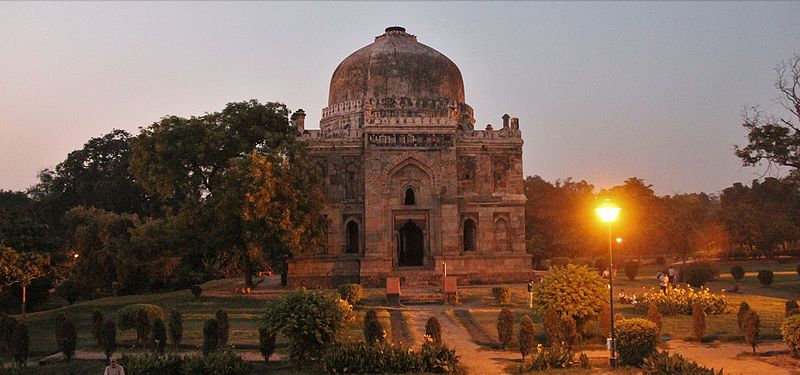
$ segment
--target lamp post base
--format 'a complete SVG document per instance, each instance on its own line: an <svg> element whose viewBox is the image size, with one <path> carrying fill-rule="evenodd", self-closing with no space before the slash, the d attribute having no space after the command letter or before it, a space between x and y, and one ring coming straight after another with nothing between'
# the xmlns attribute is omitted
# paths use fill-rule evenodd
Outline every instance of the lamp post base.
<svg viewBox="0 0 800 375"><path fill-rule="evenodd" d="M617 367L617 358L615 357L610 357L609 360L609 364L612 369Z"/></svg>

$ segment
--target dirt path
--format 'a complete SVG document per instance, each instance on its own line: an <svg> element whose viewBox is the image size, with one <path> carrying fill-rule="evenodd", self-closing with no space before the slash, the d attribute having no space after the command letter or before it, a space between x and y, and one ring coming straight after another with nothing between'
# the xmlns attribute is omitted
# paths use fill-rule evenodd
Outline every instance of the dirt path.
<svg viewBox="0 0 800 375"><path fill-rule="evenodd" d="M788 375L797 373L788 369L776 366L751 357L736 357L743 352L751 352L751 348L745 344L737 343L721 343L717 345L708 345L676 340L668 342L670 352L677 353L708 368L723 369L725 374L735 375L740 374L746 375L753 374ZM787 350L785 344L778 342L772 342L758 346L758 352L777 351Z"/></svg>
<svg viewBox="0 0 800 375"><path fill-rule="evenodd" d="M455 350L460 357L462 362L470 374L501 374L506 373L505 368L510 365L515 365L520 357L517 353L502 351L490 350L482 347L473 341L468 332L459 324L455 323L444 313L449 307L434 305L426 306L411 306L408 311L413 318L409 322L410 329L419 334L415 336L420 338L416 344L420 344L425 332L425 323L429 317L436 316L442 326L442 337L449 347Z"/></svg>

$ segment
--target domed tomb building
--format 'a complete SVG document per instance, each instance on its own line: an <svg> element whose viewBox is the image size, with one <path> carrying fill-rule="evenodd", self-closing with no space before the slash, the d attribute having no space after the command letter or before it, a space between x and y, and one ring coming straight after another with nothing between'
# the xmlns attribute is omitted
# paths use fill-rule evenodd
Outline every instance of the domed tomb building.
<svg viewBox="0 0 800 375"><path fill-rule="evenodd" d="M448 275L458 276L459 283L523 281L531 275L531 257L525 251L525 234L522 156L522 141L518 119L503 115L501 125L478 130L474 128L473 109L466 103L462 76L458 68L448 57L421 43L401 27L389 27L370 44L353 53L341 62L332 75L327 108L323 109L319 130L305 130L305 115L301 109L292 115L292 119L323 175L325 203L324 214L328 220L327 247L315 253L296 257L289 262L289 285L333 286L349 281L374 286L383 286L387 276L400 276L402 286L440 285L445 263Z"/></svg>

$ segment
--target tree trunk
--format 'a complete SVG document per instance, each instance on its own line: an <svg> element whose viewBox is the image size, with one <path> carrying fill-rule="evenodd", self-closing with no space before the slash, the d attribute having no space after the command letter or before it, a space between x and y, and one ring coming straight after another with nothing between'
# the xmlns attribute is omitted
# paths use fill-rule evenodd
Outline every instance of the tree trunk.
<svg viewBox="0 0 800 375"><path fill-rule="evenodd" d="M242 254L243 258L244 280L246 287L251 288L254 286L252 274L253 274L252 269L252 263L247 246L242 246L243 250Z"/></svg>

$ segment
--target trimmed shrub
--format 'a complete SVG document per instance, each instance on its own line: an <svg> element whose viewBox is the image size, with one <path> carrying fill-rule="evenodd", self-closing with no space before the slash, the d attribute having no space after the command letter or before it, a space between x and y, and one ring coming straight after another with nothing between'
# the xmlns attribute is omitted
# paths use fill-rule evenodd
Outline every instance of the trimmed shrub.
<svg viewBox="0 0 800 375"><path fill-rule="evenodd" d="M203 291L203 288L198 284L193 284L190 289L195 298L200 297Z"/></svg>
<svg viewBox="0 0 800 375"><path fill-rule="evenodd" d="M168 323L169 327L169 337L173 344L176 349L178 348L182 340L183 336L183 324L182 315L180 311L174 308L171 312Z"/></svg>
<svg viewBox="0 0 800 375"><path fill-rule="evenodd" d="M572 352L564 346L556 346L542 349L539 345L536 350L531 355L531 360L530 364L523 364L518 370L518 372L542 371L549 369L560 369L573 367L575 364L574 358ZM586 359L588 362L588 357Z"/></svg>
<svg viewBox="0 0 800 375"><path fill-rule="evenodd" d="M694 262L687 264L682 273L683 277L681 278L684 280L690 285L694 287L700 287L704 285L708 282L718 277L719 273L715 265L709 262L703 261L699 262Z"/></svg>
<svg viewBox="0 0 800 375"><path fill-rule="evenodd" d="M647 320L648 320L654 323L657 329L657 338L659 339L661 338L662 328L661 314L660 314L656 305L651 303L648 307L647 314Z"/></svg>
<svg viewBox="0 0 800 375"><path fill-rule="evenodd" d="M184 358L179 355L173 354L166 355L152 354L140 354L138 355L124 354L119 358L119 363L125 370L129 374L166 375L184 375L183 367Z"/></svg>
<svg viewBox="0 0 800 375"><path fill-rule="evenodd" d="M657 256L655 261L657 265L662 266L664 266L666 263L666 259L662 256Z"/></svg>
<svg viewBox="0 0 800 375"><path fill-rule="evenodd" d="M543 325L546 333L552 345L556 346L563 345L570 351L578 338L577 326L574 319L569 316L560 314L552 309L547 309L544 314L543 319Z"/></svg>
<svg viewBox="0 0 800 375"><path fill-rule="evenodd" d="M670 355L669 351L659 351L644 360L642 367L642 375L724 375L721 368L717 373L713 368L709 369L699 365L693 361L689 361L679 354Z"/></svg>
<svg viewBox="0 0 800 375"><path fill-rule="evenodd" d="M19 323L15 325L12 335L11 355L14 360L19 366L25 366L27 362L30 352L30 339L27 327L24 323Z"/></svg>
<svg viewBox="0 0 800 375"><path fill-rule="evenodd" d="M742 328L744 335L745 342L752 347L754 353L755 353L757 344L758 344L760 331L760 319L757 313L753 310L749 310L745 315L743 321Z"/></svg>
<svg viewBox="0 0 800 375"><path fill-rule="evenodd" d="M741 281L744 277L745 275L745 271L744 269L741 265L737 264L731 268L730 272L732 276L737 282Z"/></svg>
<svg viewBox="0 0 800 375"><path fill-rule="evenodd" d="M383 343L385 340L385 331L383 327L379 321L377 317L377 311L371 309L366 312L364 320L363 333L364 331L365 342L369 345L373 345Z"/></svg>
<svg viewBox="0 0 800 375"><path fill-rule="evenodd" d="M106 356L107 362L116 350L116 333L117 329L116 324L113 319L106 319L102 326L101 333L101 346Z"/></svg>
<svg viewBox="0 0 800 375"><path fill-rule="evenodd" d="M151 322L158 318L165 319L166 316L164 312L159 306L150 304L132 304L124 307L117 312L117 324L120 330L126 330L133 329L137 327L138 314L139 310L145 310L149 321Z"/></svg>
<svg viewBox="0 0 800 375"><path fill-rule="evenodd" d="M506 309L502 309L499 314L497 323L498 337L500 342L503 346L505 348L510 345L513 338L513 331L514 317L510 310Z"/></svg>
<svg viewBox="0 0 800 375"><path fill-rule="evenodd" d="M102 332L102 326L105 319L103 313L99 310L95 309L92 314L92 335L96 342L98 347L102 346L101 342Z"/></svg>
<svg viewBox="0 0 800 375"><path fill-rule="evenodd" d="M785 317L787 318L793 315L800 313L796 300L787 300L785 304Z"/></svg>
<svg viewBox="0 0 800 375"><path fill-rule="evenodd" d="M628 260L623 264L624 271L629 280L634 281L638 273L639 268L639 264L638 260Z"/></svg>
<svg viewBox="0 0 800 375"><path fill-rule="evenodd" d="M774 275L773 271L769 270L762 270L758 272L758 279L761 284L766 287L767 286L771 285L774 279Z"/></svg>
<svg viewBox="0 0 800 375"><path fill-rule="evenodd" d="M218 336L220 345L227 345L229 338L229 319L227 313L223 309L219 309L216 313L215 317L218 323L219 330L219 334Z"/></svg>
<svg viewBox="0 0 800 375"><path fill-rule="evenodd" d="M745 302L741 302L740 306L737 313L737 324L740 331L741 332L743 332L743 326L744 318L747 312L751 311L750 310L749 304Z"/></svg>
<svg viewBox="0 0 800 375"><path fill-rule="evenodd" d="M139 309L137 312L136 329L137 339L137 343L143 344L145 347L148 340L154 319L152 319L145 309Z"/></svg>
<svg viewBox="0 0 800 375"><path fill-rule="evenodd" d="M556 267L564 267L569 264L571 262L570 258L566 257L554 257L553 259L552 257L550 264L551 268Z"/></svg>
<svg viewBox="0 0 800 375"><path fill-rule="evenodd" d="M596 338L600 338L604 337L602 334L602 328L600 323L596 320L591 320L584 322L583 326L581 330L581 334L582 338L587 339Z"/></svg>
<svg viewBox="0 0 800 375"><path fill-rule="evenodd" d="M120 359L120 364L126 369L126 373L134 374L181 375L209 374L218 375L243 375L252 373L252 366L230 350L221 350L202 356L183 356L171 354L166 355L156 354L134 355L125 354Z"/></svg>
<svg viewBox="0 0 800 375"><path fill-rule="evenodd" d="M640 366L646 358L655 352L657 340L657 329L654 323L644 319L637 318L631 319L624 319L618 322L615 326L615 333L617 344L617 349L622 363L626 365Z"/></svg>
<svg viewBox="0 0 800 375"><path fill-rule="evenodd" d="M307 290L302 288L267 302L264 324L271 333L281 331L285 337L289 338L289 360L297 366L305 365L314 359L318 359L335 341L337 335L346 321L352 319L352 309L350 304L342 300L336 295L323 290Z"/></svg>
<svg viewBox="0 0 800 375"><path fill-rule="evenodd" d="M462 373L458 357L454 351L444 346L426 342L421 346L419 350L415 350L389 344L371 345L360 343L354 343L338 345L327 352L321 360L321 366L324 373L351 373L355 374L374 373Z"/></svg>
<svg viewBox="0 0 800 375"><path fill-rule="evenodd" d="M55 333L57 345L59 349L64 355L67 362L70 362L75 355L77 336L75 324L71 320L66 318L63 314L59 314L59 317L63 317L57 323Z"/></svg>
<svg viewBox="0 0 800 375"><path fill-rule="evenodd" d="M343 284L338 287L338 291L341 298L346 301L352 306L354 306L360 302L364 295L364 289L362 285L358 284L354 284Z"/></svg>
<svg viewBox="0 0 800 375"><path fill-rule="evenodd" d="M220 344L219 335L220 331L219 322L217 319L210 319L205 322L203 330L203 337L202 350L204 355L207 355L215 351L219 348Z"/></svg>
<svg viewBox="0 0 800 375"><path fill-rule="evenodd" d="M246 375L252 373L252 365L237 355L232 350L226 349L221 350L217 350L202 356L189 356L184 358L183 371L183 375L198 374L229 375Z"/></svg>
<svg viewBox="0 0 800 375"><path fill-rule="evenodd" d="M442 336L441 327L440 323L436 317L432 316L427 321L425 327L425 335L430 337L431 341L435 344L440 345L442 344Z"/></svg>
<svg viewBox="0 0 800 375"><path fill-rule="evenodd" d="M510 304L512 297L511 291L509 287L492 287L492 293L494 297L496 302L501 305L506 305Z"/></svg>
<svg viewBox="0 0 800 375"><path fill-rule="evenodd" d="M785 319L781 326L781 334L785 343L787 344L793 357L800 358L800 315L794 315L786 319Z"/></svg>
<svg viewBox="0 0 800 375"><path fill-rule="evenodd" d="M584 266L576 266L571 264L564 267L558 267L551 269L543 279L539 287L534 289L534 305L538 311L542 312L549 308L573 318L579 326L585 321L597 315L606 303L608 294L606 284L596 272Z"/></svg>
<svg viewBox="0 0 800 375"><path fill-rule="evenodd" d="M274 353L277 334L271 332L265 327L260 327L259 330L259 350L264 358L264 360L268 362L270 357Z"/></svg>
<svg viewBox="0 0 800 375"><path fill-rule="evenodd" d="M523 362L526 355L530 354L535 345L535 328L532 321L528 315L526 315L521 318L520 324L519 337L519 349L522 356Z"/></svg>
<svg viewBox="0 0 800 375"><path fill-rule="evenodd" d="M679 287L670 288L668 293L664 293L658 290L645 293L639 298L639 302L636 307L643 310L647 308L650 303L655 304L659 311L664 315L684 314L689 315L694 304L700 304L703 309L707 314L716 315L725 313L727 306L727 297L723 294L714 294L707 288L703 287L696 290L694 288L678 286Z"/></svg>
<svg viewBox="0 0 800 375"><path fill-rule="evenodd" d="M702 308L702 306L696 303L692 307L692 328L694 337L699 341L702 341L702 337L704 336L706 328L706 315Z"/></svg>
<svg viewBox="0 0 800 375"><path fill-rule="evenodd" d="M154 346L154 351L159 354L164 354L167 341L167 335L166 328L162 320L157 318L153 324L153 330L152 339Z"/></svg>
<svg viewBox="0 0 800 375"><path fill-rule="evenodd" d="M16 319L4 313L0 313L0 354L4 353L8 353L11 351L13 339L13 333L15 328L18 323Z"/></svg>

